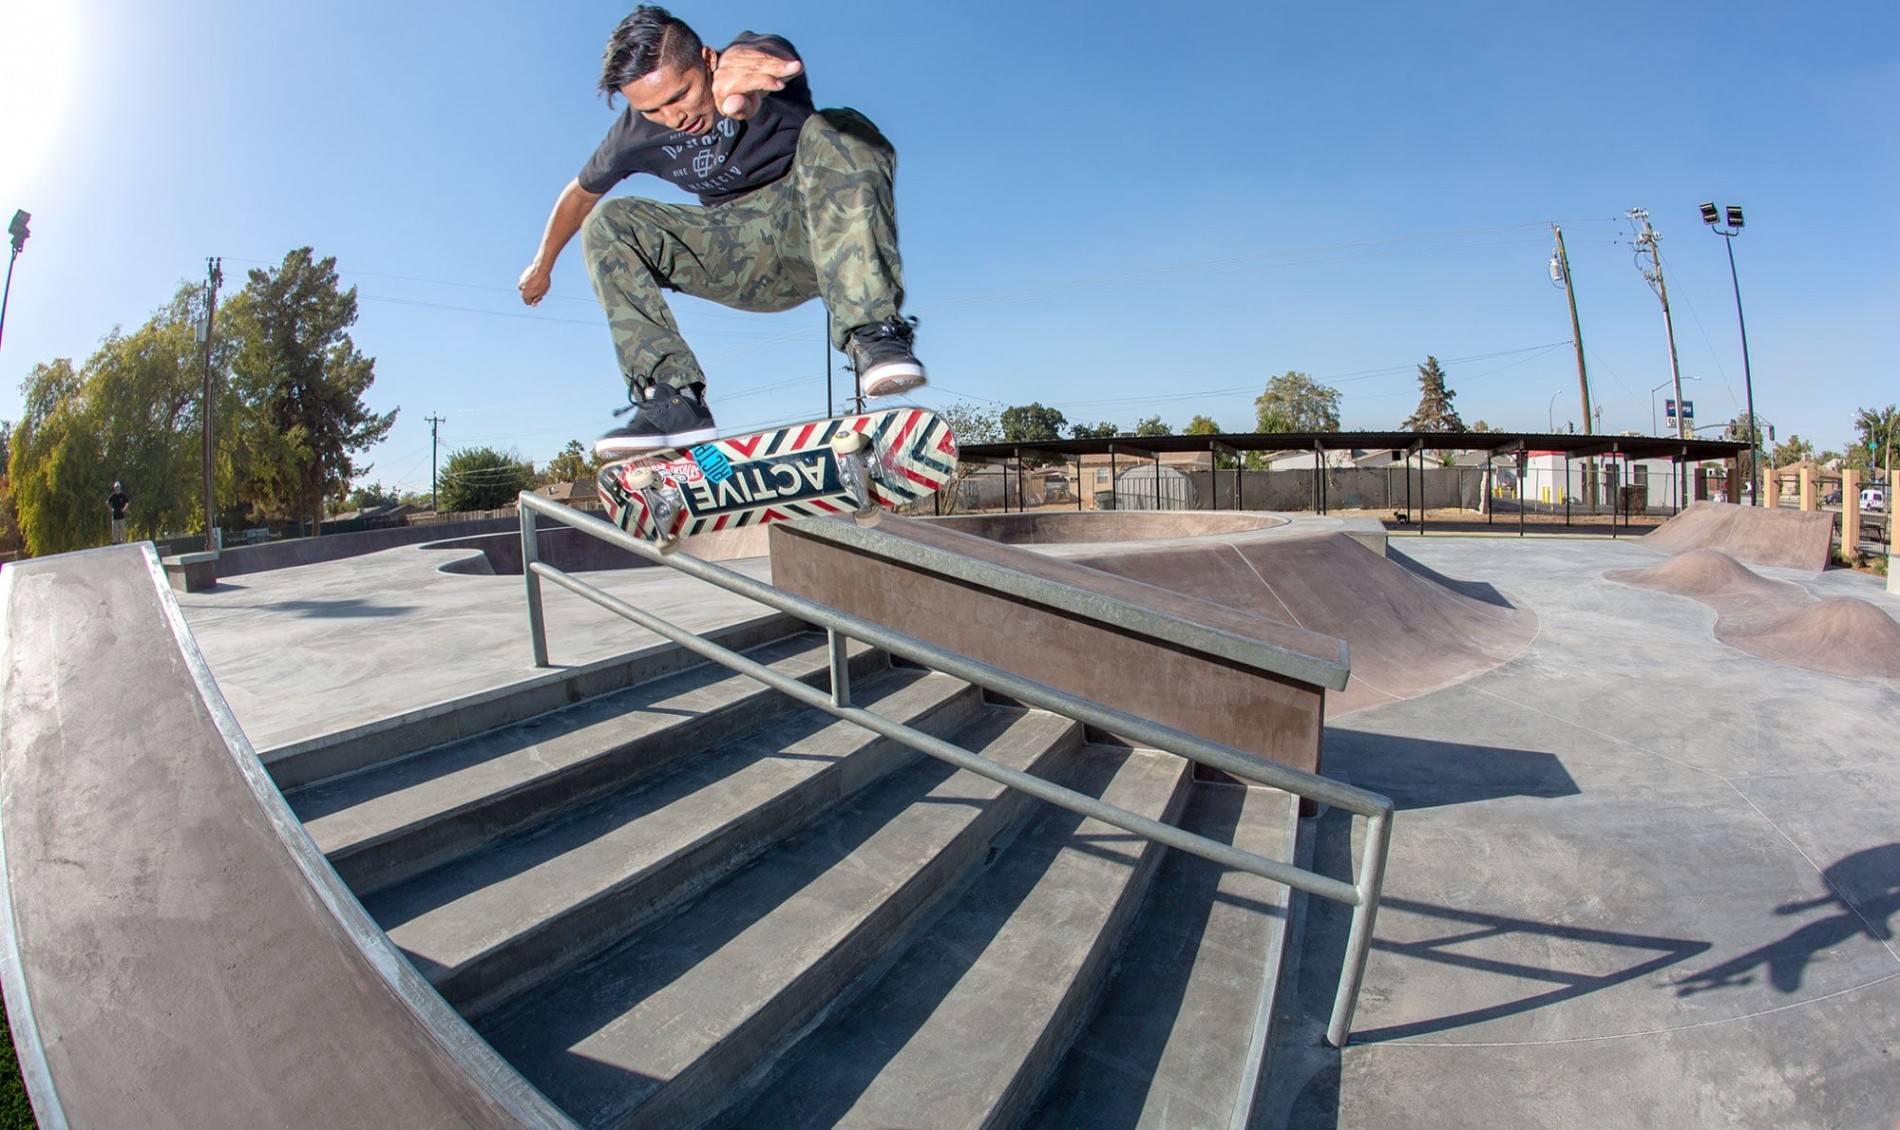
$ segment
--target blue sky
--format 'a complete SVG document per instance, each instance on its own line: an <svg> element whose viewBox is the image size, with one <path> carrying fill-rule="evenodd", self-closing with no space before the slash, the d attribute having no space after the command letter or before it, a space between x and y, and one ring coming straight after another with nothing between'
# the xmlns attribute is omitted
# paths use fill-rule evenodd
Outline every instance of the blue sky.
<svg viewBox="0 0 1900 1130"><path fill-rule="evenodd" d="M895 140L906 278L932 383L917 402L1047 403L1078 423L1208 415L1230 431L1252 427L1252 401L1272 375L1296 368L1340 389L1345 428L1395 428L1417 403L1416 364L1438 355L1466 420L1531 431L1580 417L1565 297L1547 278L1551 220L1564 224L1602 430L1652 429L1652 388L1670 377L1661 308L1634 265L1626 209L1646 207L1661 236L1682 366L1700 423L1718 423L1741 410L1742 362L1726 255L1696 213L1702 199L1743 205L1749 224L1736 244L1759 414L1779 432L1843 447L1856 409L1900 402L1900 285L1891 212L1900 196L1900 6L1867 4L1009 4L1003 2L674 4L710 43L748 29L784 33L803 52L819 104L857 106ZM297 6L224 0L0 0L0 212L31 211L34 233L16 267L0 359L0 418L18 417L21 383L35 362L87 356L112 326L136 327L219 254L231 286L301 244L332 257L361 300L355 343L378 362L371 406L402 412L366 479L427 489L431 414L443 417L442 450L491 445L539 462L608 428L623 397L605 327L575 250L562 257L549 300L529 311L512 291L556 196L612 120L593 90L601 47L626 3L334 2ZM679 299L680 321L707 369L720 426L733 429L820 415L826 405L820 307L752 316ZM668 193L635 179L619 191Z"/></svg>

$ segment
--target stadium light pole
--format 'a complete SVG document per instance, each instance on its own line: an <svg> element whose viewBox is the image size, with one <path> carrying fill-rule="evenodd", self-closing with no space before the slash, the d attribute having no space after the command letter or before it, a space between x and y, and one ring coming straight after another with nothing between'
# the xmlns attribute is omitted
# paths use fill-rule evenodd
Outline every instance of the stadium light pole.
<svg viewBox="0 0 1900 1130"><path fill-rule="evenodd" d="M1744 227L1743 211L1740 206L1729 205L1719 210L1714 202L1705 202L1700 205L1702 220L1717 234L1724 237L1736 302L1744 367L1746 406L1751 445L1750 489L1752 504L1760 506L1760 430L1753 405L1751 372L1745 322L1734 257L1732 240Z"/></svg>
<svg viewBox="0 0 1900 1130"><path fill-rule="evenodd" d="M3 340L5 315L8 301L10 297L10 286L14 263L21 252L30 233L28 226L31 216L23 210L16 210L8 228L11 241L11 251L4 289L0 291L0 340Z"/></svg>

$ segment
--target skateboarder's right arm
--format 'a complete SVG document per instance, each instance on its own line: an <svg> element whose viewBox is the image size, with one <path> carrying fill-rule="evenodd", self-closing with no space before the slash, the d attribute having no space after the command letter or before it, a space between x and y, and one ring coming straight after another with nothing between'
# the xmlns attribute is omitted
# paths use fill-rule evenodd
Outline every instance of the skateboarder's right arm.
<svg viewBox="0 0 1900 1130"><path fill-rule="evenodd" d="M530 306L536 306L549 291L553 266L561 251L578 231L602 196L583 189L577 179L569 182L558 198L546 225L542 240L534 258L521 276L518 287L525 303Z"/></svg>

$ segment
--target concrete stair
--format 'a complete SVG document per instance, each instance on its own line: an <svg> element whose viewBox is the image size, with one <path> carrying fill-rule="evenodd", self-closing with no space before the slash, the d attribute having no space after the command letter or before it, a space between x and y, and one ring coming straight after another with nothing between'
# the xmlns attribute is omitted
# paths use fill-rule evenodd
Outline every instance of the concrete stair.
<svg viewBox="0 0 1900 1130"><path fill-rule="evenodd" d="M295 812L370 913L445 999L538 1089L582 1126L783 1125L1200 1125L1226 1121L1241 1090L1253 1013L1274 979L1284 893L1014 792L712 666L691 667L287 793ZM1168 754L1093 743L1074 721L985 698L973 687L857 647L851 654L853 704L1133 811L1286 859L1293 807L1283 793L1195 782L1190 765ZM750 648L750 657L817 687L829 679L823 633L796 631Z"/></svg>

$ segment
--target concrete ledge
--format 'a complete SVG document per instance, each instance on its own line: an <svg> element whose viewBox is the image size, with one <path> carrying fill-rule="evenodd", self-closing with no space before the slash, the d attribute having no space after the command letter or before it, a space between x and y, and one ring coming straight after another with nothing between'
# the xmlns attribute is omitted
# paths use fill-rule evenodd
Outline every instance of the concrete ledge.
<svg viewBox="0 0 1900 1130"><path fill-rule="evenodd" d="M873 529L825 519L770 526L774 585L1050 686L1307 771L1318 771L1325 689L1343 689L1351 671L1344 643L1292 625L927 523L888 517Z"/></svg>
<svg viewBox="0 0 1900 1130"><path fill-rule="evenodd" d="M41 1126L572 1126L445 1004L367 915L312 844L239 730L187 630L152 547L148 543L38 559L0 571L4 644L0 680L0 969L22 1070Z"/></svg>
<svg viewBox="0 0 1900 1130"><path fill-rule="evenodd" d="M217 581L217 565L220 555L216 550L162 557L162 565L167 579L174 591L197 592L216 586Z"/></svg>

